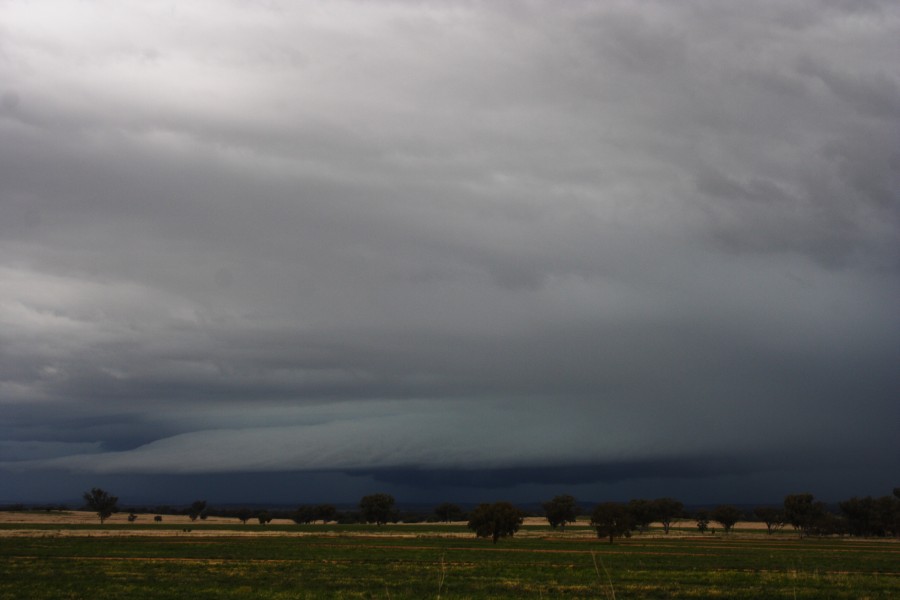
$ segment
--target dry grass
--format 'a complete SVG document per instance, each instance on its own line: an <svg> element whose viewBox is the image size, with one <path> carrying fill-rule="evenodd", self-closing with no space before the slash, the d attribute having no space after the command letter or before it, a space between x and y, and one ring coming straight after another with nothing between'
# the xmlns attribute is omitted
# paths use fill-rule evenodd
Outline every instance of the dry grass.
<svg viewBox="0 0 900 600"><path fill-rule="evenodd" d="M191 521L187 515L164 515L158 531L145 527L131 529L112 528L107 525L128 525L128 512L117 513L108 518L102 527L95 513L87 511L40 512L29 511L25 512L0 512L0 524L8 525L21 524L23 528L0 529L0 537L40 537L51 536L68 537L84 535L118 537L145 536L150 537L179 535L233 537L258 536L272 537L333 536L344 536L412 538L420 537L419 533L404 530L408 526L404 524L394 524L364 532L356 531L310 531L306 529L286 529L274 530L259 526L254 519L243 526L238 519L211 516L204 520ZM522 529L515 536L519 538L544 538L549 537L588 541L596 538L593 530L584 528L570 528L551 532L545 528L547 521L541 517L527 517L523 524L527 526L537 526L541 529ZM681 526L688 528L684 531L673 529L667 537L659 529L638 536L644 539L656 538L697 537L692 521L683 521ZM471 537L464 520L450 524L459 527L459 531L444 531L432 533L432 537L457 538ZM765 530L765 524L752 522L739 522L736 527L743 530ZM153 513L139 513L136 525L155 525ZM28 527L35 524L48 525L60 525L60 529L35 529ZM275 519L269 525L294 525L290 519ZM64 529L68 525L95 526L89 529ZM222 525L239 526L232 529L220 529L209 526ZM587 525L587 520L583 518L576 524ZM740 531L730 537L741 537ZM747 533L754 538L759 534Z"/></svg>
<svg viewBox="0 0 900 600"><path fill-rule="evenodd" d="M95 513L87 511L65 511L59 512L53 511L51 512L0 512L0 523L43 524L58 524L63 525L80 524L99 524L99 519ZM236 518L209 517L204 521L199 520L192 522L187 515L163 515L164 523L191 526L199 526L203 524L229 524L240 523ZM106 523L111 524L115 523L128 524L128 512L119 512L106 519ZM138 523L153 523L154 513L138 513ZM280 520L287 524L292 522L288 520ZM280 521L274 519L271 523L275 524Z"/></svg>

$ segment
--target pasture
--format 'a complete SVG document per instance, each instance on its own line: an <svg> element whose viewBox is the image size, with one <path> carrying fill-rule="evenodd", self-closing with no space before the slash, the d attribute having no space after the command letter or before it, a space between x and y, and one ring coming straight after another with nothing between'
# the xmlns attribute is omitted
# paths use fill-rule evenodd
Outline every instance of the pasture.
<svg viewBox="0 0 900 600"><path fill-rule="evenodd" d="M532 520L517 536L494 545L469 533L462 524L439 524L370 526L241 524L224 521L187 525L181 522L151 524L149 518L142 523L36 522L0 522L0 599L84 598L88 599L260 598L271 599L352 598L416 599L511 598L900 598L900 545L895 540L799 539L789 531L770 536L748 525L731 535L697 535L686 527L664 537L656 530L608 545L585 526L571 526L561 533Z"/></svg>

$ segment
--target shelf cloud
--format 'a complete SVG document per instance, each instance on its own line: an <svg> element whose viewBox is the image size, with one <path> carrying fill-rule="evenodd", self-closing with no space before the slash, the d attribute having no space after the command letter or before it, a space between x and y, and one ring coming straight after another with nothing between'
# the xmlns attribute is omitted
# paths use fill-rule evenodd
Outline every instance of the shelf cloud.
<svg viewBox="0 0 900 600"><path fill-rule="evenodd" d="M141 2L5 3L0 10L0 474L16 484L0 493L0 502L77 496L97 478L267 474L333 474L426 497L498 488L519 499L567 486L594 495L630 493L620 482L639 481L648 494L669 495L666 481L691 480L694 497L731 499L728 475L755 474L762 500L804 488L823 495L882 494L897 484L900 299L900 11L894 2L766 1L738 6L694 0L685 2L364 3L193 2L186 6ZM43 480L50 471L67 473L56 489Z"/></svg>

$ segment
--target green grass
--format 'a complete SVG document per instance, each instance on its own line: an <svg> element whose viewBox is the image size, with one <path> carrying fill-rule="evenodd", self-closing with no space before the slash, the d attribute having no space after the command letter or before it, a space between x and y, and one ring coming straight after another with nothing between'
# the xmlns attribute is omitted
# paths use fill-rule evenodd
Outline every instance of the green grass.
<svg viewBox="0 0 900 600"><path fill-rule="evenodd" d="M302 537L276 536L200 536L174 529L165 536L91 537L88 530L66 538L34 526L33 537L0 537L0 599L36 598L145 599L198 598L438 598L535 598L900 598L900 544L889 541L825 540L778 537L634 538L610 545L596 539L575 539L551 534L503 540L495 546L485 539L440 537L446 526L416 526L416 537L400 537L394 534L409 533L409 528L354 527L337 536L330 528L311 526L302 529L314 534Z"/></svg>

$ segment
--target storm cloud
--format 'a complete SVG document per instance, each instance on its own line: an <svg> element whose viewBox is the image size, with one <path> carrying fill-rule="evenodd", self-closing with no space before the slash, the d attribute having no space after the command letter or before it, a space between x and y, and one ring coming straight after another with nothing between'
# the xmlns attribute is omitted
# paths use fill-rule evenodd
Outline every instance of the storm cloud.
<svg viewBox="0 0 900 600"><path fill-rule="evenodd" d="M50 472L67 473L66 486L115 475L157 477L335 473L426 495L484 488L520 497L570 485L580 493L616 493L616 482L637 481L648 494L665 495L689 479L698 498L729 498L730 476L748 476L765 499L801 489L823 494L882 494L897 484L900 377L900 8L891 2L790 1L737 3L697 2L393 2L2 3L0 13L0 476L12 482L0 501L79 495L38 482Z"/></svg>

